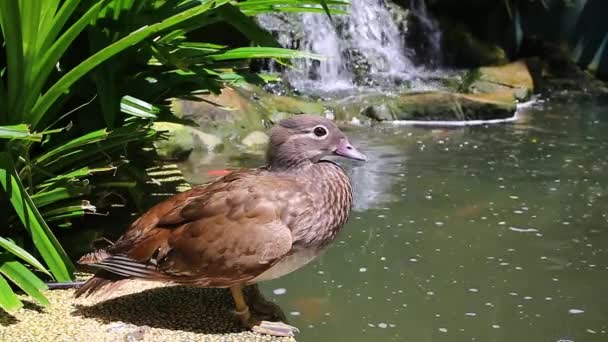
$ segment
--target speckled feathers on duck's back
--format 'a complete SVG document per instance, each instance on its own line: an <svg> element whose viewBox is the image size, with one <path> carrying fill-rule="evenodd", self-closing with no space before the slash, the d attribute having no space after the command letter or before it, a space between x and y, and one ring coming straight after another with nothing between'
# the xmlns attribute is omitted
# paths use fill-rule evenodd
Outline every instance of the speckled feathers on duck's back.
<svg viewBox="0 0 608 342"><path fill-rule="evenodd" d="M361 160L366 158L352 146L344 134L329 120L314 116L300 115L283 121L272 130L268 153L268 165L263 168L235 172L210 183L176 195L154 206L133 223L122 237L112 247L84 256L79 262L102 269L76 292L77 296L94 293L102 289L111 290L127 279L134 278L165 281L209 287L225 287L275 278L295 270L311 260L332 241L349 216L352 200L352 190L348 177L338 165L321 159L325 156L333 154Z"/></svg>

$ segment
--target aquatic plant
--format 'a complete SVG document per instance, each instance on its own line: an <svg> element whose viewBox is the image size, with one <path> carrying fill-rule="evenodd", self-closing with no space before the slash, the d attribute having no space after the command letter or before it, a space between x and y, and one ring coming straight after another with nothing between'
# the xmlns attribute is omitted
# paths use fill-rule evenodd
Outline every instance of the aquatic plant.
<svg viewBox="0 0 608 342"><path fill-rule="evenodd" d="M0 219L0 307L6 310L17 309L23 305L11 287L9 281L43 305L49 304L42 291L47 288L42 278L64 281L73 279L74 266L53 231L56 227L69 227L73 219L95 212L96 208L88 199L102 191L133 190L138 185L137 167L131 166L133 145L142 146L160 137L151 127L151 121L161 117L167 121L170 113L164 102L170 97L191 95L202 92L218 92L227 84L264 81L261 77L250 72L242 61L254 58L286 59L315 56L281 48L271 35L258 27L250 17L259 13L274 11L328 12L341 1L319 0L156 0L102 0L92 1L70 0L0 0L0 182L4 191L0 198L3 215ZM235 47L200 41L193 37L214 25L223 23L233 27L251 42L250 46Z"/></svg>

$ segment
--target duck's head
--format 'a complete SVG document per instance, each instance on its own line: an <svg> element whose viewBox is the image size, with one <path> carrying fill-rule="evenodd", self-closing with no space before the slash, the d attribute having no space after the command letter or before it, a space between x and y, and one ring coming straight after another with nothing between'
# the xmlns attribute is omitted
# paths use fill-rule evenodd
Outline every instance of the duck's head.
<svg viewBox="0 0 608 342"><path fill-rule="evenodd" d="M366 156L353 147L344 133L330 120L319 116L307 115L297 115L281 121L271 130L269 146L267 152L268 162L271 167L276 169L287 168L309 162L316 163L326 156L336 155L356 160L367 160Z"/></svg>

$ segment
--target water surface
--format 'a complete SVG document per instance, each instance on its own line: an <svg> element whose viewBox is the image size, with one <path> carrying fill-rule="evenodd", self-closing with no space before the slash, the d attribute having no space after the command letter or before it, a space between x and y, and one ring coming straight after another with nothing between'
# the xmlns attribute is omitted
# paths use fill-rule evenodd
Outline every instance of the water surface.
<svg viewBox="0 0 608 342"><path fill-rule="evenodd" d="M518 123L460 128L398 127L384 126L348 132L371 159L365 164L346 164L355 185L356 208L336 243L318 260L291 275L262 284L267 297L279 303L293 324L301 329L301 341L607 341L608 335L608 189L608 106L595 103L569 104L546 102L524 110ZM218 160L195 171L200 175L206 168L256 164L259 158L248 161Z"/></svg>

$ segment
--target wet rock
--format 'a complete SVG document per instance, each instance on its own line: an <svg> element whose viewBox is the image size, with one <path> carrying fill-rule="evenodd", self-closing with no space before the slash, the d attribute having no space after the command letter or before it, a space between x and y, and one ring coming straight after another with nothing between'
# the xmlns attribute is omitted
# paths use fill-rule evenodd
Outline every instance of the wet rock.
<svg viewBox="0 0 608 342"><path fill-rule="evenodd" d="M394 115L388 105L384 104L377 104L379 105L374 105L364 108L361 112L362 115L367 117L375 121L389 121L394 119Z"/></svg>
<svg viewBox="0 0 608 342"><path fill-rule="evenodd" d="M496 93L511 92L514 98L521 101L528 99L532 94L534 90L534 83L531 74L525 61L522 60L500 66L484 67L479 68L469 73L468 80L466 87L468 92L473 93Z"/></svg>
<svg viewBox="0 0 608 342"><path fill-rule="evenodd" d="M154 143L157 152L160 157L164 159L184 159L193 149L208 151L214 151L220 148L222 144L222 140L215 135L203 132L194 127L168 122L156 122L153 126L154 130L166 132L167 140L159 140Z"/></svg>
<svg viewBox="0 0 608 342"><path fill-rule="evenodd" d="M292 115L304 113L313 114L322 114L324 110L323 104L314 100L272 94L256 86L249 85L241 87L225 87L219 95L206 95L190 100L178 99L173 102L172 108L174 113L179 117L191 120L198 124L204 130L215 134L223 140L240 141L251 132L264 130L274 123Z"/></svg>
<svg viewBox="0 0 608 342"><path fill-rule="evenodd" d="M459 94L443 92L424 92L422 93L407 93L392 97L386 97L367 99L367 104L359 105L360 113L376 121L403 120L422 120L426 121L437 120L445 121L464 120L485 120L509 118L513 115L516 109L516 105L511 92L501 92L489 94Z"/></svg>
<svg viewBox="0 0 608 342"><path fill-rule="evenodd" d="M265 148L268 144L269 138L264 132L259 131L255 131L250 133L242 140L242 144L251 150L261 150Z"/></svg>

